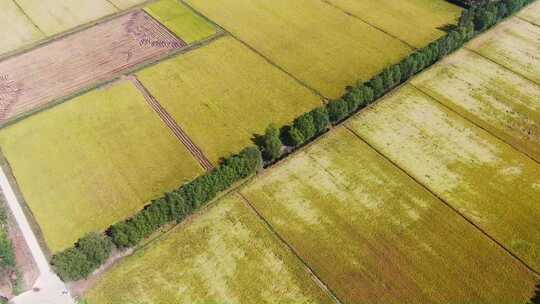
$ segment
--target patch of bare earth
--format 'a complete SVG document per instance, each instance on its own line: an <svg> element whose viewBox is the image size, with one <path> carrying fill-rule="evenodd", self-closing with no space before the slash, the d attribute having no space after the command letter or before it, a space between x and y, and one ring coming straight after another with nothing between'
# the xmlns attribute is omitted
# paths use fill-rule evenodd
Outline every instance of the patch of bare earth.
<svg viewBox="0 0 540 304"><path fill-rule="evenodd" d="M56 99L75 93L92 85L112 78L119 73L145 61L168 53L173 50L184 47L186 43L177 38L152 18L142 11L135 11L74 34L62 39L54 41L41 47L8 59L0 63L0 123L28 111L43 106Z"/></svg>

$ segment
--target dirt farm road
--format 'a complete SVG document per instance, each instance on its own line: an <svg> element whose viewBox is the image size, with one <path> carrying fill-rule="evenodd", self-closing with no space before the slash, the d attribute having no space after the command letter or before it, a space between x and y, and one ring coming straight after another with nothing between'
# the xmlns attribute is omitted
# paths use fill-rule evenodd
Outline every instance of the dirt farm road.
<svg viewBox="0 0 540 304"><path fill-rule="evenodd" d="M14 298L10 303L19 304L74 304L75 302L68 293L64 293L68 290L66 286L51 269L49 264L36 238L12 188L3 169L0 168L0 186L5 196L8 205L19 227L35 261L39 270L40 274L34 286L34 289L24 293Z"/></svg>

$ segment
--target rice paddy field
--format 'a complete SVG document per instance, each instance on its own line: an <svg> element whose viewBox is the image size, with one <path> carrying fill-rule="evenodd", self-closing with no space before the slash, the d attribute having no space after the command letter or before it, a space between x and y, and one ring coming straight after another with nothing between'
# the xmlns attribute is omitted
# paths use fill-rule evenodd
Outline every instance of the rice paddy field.
<svg viewBox="0 0 540 304"><path fill-rule="evenodd" d="M320 0L275 0L271 1L259 0L186 0L187 3L239 39L245 42L271 61L323 95L329 98L335 98L341 95L345 87L361 79L366 80L387 66L398 61L411 52L411 48L404 43L386 34L382 31Z"/></svg>
<svg viewBox="0 0 540 304"><path fill-rule="evenodd" d="M495 62L539 84L540 84L540 26L531 23L517 17L506 20L488 32L481 35L469 43L466 47ZM539 5L537 3L532 5Z"/></svg>
<svg viewBox="0 0 540 304"><path fill-rule="evenodd" d="M171 34L150 16L140 11L135 11L53 42L25 53L12 57L0 62L0 74L5 78L0 80L0 95L6 95L0 101L0 122L4 122L27 112L47 105L51 102L115 77L121 71L131 68L148 60L165 55L172 51L186 46L185 42ZM2 86L3 82L11 83L11 86Z"/></svg>
<svg viewBox="0 0 540 304"><path fill-rule="evenodd" d="M100 19L120 12L149 1L145 0L31 0L2 0L0 4L0 26L5 29L0 42L0 55L12 51L28 46L41 40L76 28L87 24L91 22L96 22Z"/></svg>
<svg viewBox="0 0 540 304"><path fill-rule="evenodd" d="M423 92L470 120L474 122L519 150L523 152L540 162L540 86L485 58L470 51L463 49L440 62L428 71L422 73L412 80L412 84Z"/></svg>
<svg viewBox="0 0 540 304"><path fill-rule="evenodd" d="M240 190L270 224L299 254L344 303L521 303L529 298L534 285L534 276L426 190L381 156L347 129L339 128L322 140Z"/></svg>
<svg viewBox="0 0 540 304"><path fill-rule="evenodd" d="M441 37L444 33L443 28L449 25L456 24L462 10L457 6L443 0L404 0L400 1L390 0L375 1L371 0L326 0L330 3L353 15L375 27L380 29L416 48L420 48Z"/></svg>
<svg viewBox="0 0 540 304"><path fill-rule="evenodd" d="M397 92L349 123L350 127L363 139L391 160L438 196L519 257L535 270L540 269L540 227L537 223L540 216L540 165L536 162L446 108L411 86L404 86Z"/></svg>
<svg viewBox="0 0 540 304"><path fill-rule="evenodd" d="M94 90L53 108L30 117L23 121L0 130L0 146L10 165L25 200L40 227L47 245L52 252L57 252L71 246L78 238L91 231L100 231L140 210L149 200L155 198L200 174L203 170L148 105L143 97L130 82L122 81L107 87Z"/></svg>
<svg viewBox="0 0 540 304"><path fill-rule="evenodd" d="M532 2L529 6L525 8L521 11L518 14L519 17L524 19L530 22L540 26L540 3L536 2Z"/></svg>
<svg viewBox="0 0 540 304"><path fill-rule="evenodd" d="M146 2L146 0L109 0L113 5L119 9L127 9L139 4Z"/></svg>
<svg viewBox="0 0 540 304"><path fill-rule="evenodd" d="M23 45L29 44L43 38L43 34L27 17L17 6L13 1L0 1L0 28L5 29L9 28L11 31L4 31L0 45L0 54L13 50Z"/></svg>
<svg viewBox="0 0 540 304"><path fill-rule="evenodd" d="M238 152L252 142L253 134L261 134L271 122L279 126L289 123L298 115L321 105L320 98L278 69L269 64L262 58L231 37L223 37L205 46L138 72L137 77L150 92L171 115L214 164L218 163L219 159Z"/></svg>
<svg viewBox="0 0 540 304"><path fill-rule="evenodd" d="M122 261L100 279L96 285L85 295L90 304L131 303L145 304L162 303L196 304L211 303L281 303L285 304L334 303L311 278L296 258L279 243L244 204L239 196L233 195L223 199L218 204L192 220L188 225L176 229L166 235L162 239Z"/></svg>
<svg viewBox="0 0 540 304"><path fill-rule="evenodd" d="M94 0L90 1L80 0L65 0L61 1L53 0L4 0L7 1L15 1L36 26L47 36L54 35L86 23L117 12L115 6L106 0Z"/></svg>
<svg viewBox="0 0 540 304"><path fill-rule="evenodd" d="M176 0L162 0L145 6L145 11L174 33L183 40L189 44L211 36L216 33L216 28L203 18L196 14Z"/></svg>

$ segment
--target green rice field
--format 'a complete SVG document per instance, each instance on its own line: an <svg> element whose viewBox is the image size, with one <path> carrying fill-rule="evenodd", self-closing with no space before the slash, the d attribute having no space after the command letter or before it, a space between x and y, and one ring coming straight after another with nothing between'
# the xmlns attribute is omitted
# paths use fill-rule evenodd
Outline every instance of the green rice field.
<svg viewBox="0 0 540 304"><path fill-rule="evenodd" d="M162 0L145 6L145 11L152 16L187 43L190 44L208 37L216 33L216 28L201 17L195 14L189 9L176 0Z"/></svg>

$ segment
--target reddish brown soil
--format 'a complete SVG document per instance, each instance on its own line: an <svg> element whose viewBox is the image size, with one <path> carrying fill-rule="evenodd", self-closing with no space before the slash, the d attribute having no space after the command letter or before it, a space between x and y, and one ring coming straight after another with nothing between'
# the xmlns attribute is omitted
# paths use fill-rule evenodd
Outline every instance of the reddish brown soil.
<svg viewBox="0 0 540 304"><path fill-rule="evenodd" d="M170 33L156 21L142 11L135 11L50 43L28 52L8 59L0 63L0 123L25 112L44 105L54 100L76 92L98 82L107 80L124 70L150 59L156 57L185 46L185 42L178 39Z"/></svg>

